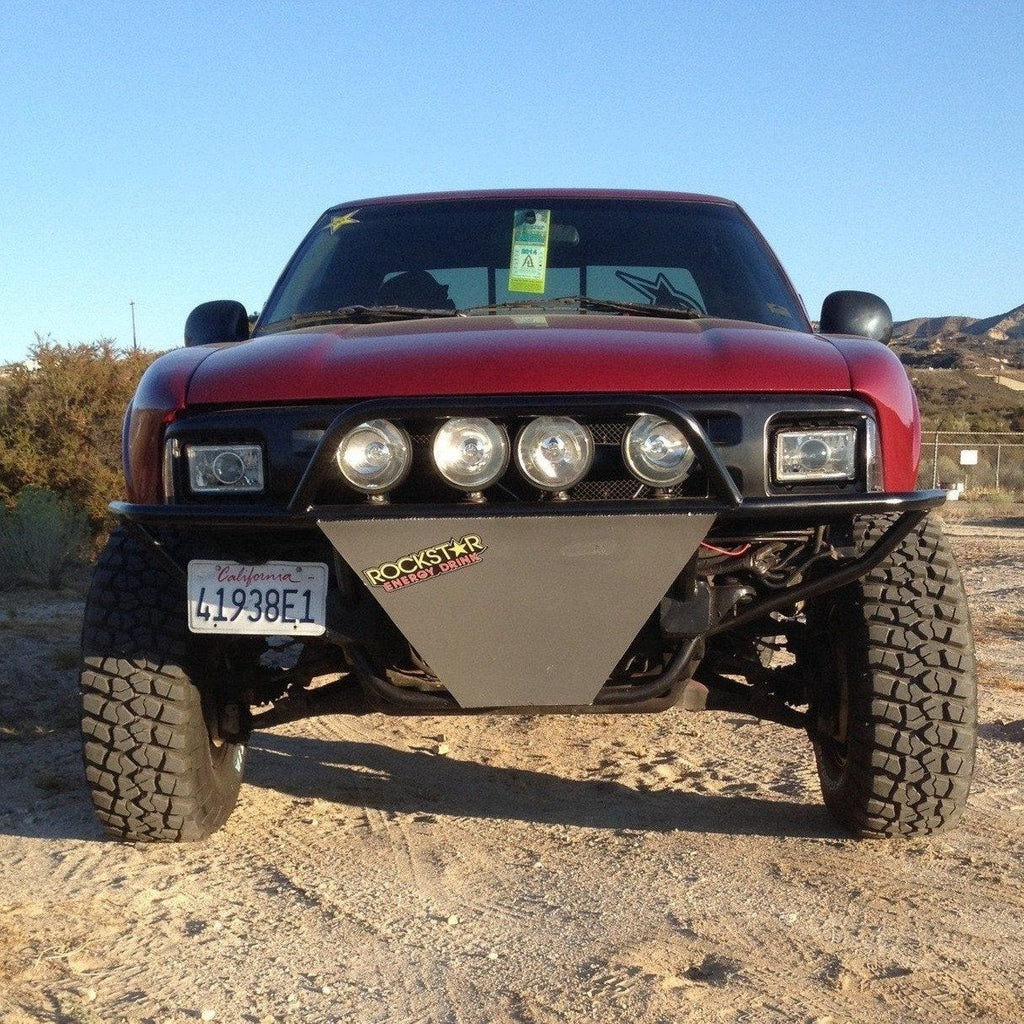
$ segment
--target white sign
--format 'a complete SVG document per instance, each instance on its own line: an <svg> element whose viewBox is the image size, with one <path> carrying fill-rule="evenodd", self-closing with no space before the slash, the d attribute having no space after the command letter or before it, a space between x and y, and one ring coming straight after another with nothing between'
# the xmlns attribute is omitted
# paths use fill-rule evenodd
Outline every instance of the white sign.
<svg viewBox="0 0 1024 1024"><path fill-rule="evenodd" d="M964 450L960 451L960 466L973 466L978 464L978 450Z"/></svg>

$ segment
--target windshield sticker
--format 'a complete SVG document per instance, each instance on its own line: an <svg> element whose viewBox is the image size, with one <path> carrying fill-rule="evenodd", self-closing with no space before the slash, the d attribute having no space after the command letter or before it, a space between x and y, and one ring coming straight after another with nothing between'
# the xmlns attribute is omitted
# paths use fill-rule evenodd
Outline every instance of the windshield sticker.
<svg viewBox="0 0 1024 1024"><path fill-rule="evenodd" d="M619 270L615 275L619 280L648 298L652 305L670 308L690 309L699 313L706 312L699 301L672 284L664 273L659 272L654 281Z"/></svg>
<svg viewBox="0 0 1024 1024"><path fill-rule="evenodd" d="M344 227L360 223L355 217L360 211L358 209L342 215L332 217L327 229L333 234Z"/></svg>
<svg viewBox="0 0 1024 1024"><path fill-rule="evenodd" d="M514 211L514 218L508 290L512 292L543 293L545 289L550 223L550 210L535 210L525 209Z"/></svg>
<svg viewBox="0 0 1024 1024"><path fill-rule="evenodd" d="M446 575L482 561L481 553L487 549L478 535L466 535L458 540L454 539L404 555L394 560L363 570L363 574L371 587L381 587L384 592L389 592Z"/></svg>

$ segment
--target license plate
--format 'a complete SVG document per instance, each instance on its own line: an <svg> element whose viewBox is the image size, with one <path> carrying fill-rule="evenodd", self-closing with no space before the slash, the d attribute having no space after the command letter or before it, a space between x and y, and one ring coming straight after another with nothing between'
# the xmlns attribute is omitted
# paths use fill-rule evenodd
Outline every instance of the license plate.
<svg viewBox="0 0 1024 1024"><path fill-rule="evenodd" d="M211 560L191 560L188 566L188 608L189 628L192 632L261 635L320 635L325 631L328 567L322 563L270 562L259 566Z"/></svg>

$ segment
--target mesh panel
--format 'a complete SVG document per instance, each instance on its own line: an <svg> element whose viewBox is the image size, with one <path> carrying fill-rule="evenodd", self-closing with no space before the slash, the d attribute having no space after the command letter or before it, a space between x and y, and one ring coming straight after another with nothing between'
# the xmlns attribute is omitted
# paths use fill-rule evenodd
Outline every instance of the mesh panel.
<svg viewBox="0 0 1024 1024"><path fill-rule="evenodd" d="M572 499L584 501L599 500L618 500L641 499L650 496L650 489L638 481L630 479L607 481L593 481L585 480L573 487L569 492Z"/></svg>
<svg viewBox="0 0 1024 1024"><path fill-rule="evenodd" d="M620 445L627 429L626 423L600 422L588 424L596 444Z"/></svg>

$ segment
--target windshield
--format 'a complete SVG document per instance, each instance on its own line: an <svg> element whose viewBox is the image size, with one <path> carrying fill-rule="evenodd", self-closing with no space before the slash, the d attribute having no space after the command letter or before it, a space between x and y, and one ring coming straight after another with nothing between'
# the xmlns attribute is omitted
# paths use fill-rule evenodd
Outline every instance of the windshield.
<svg viewBox="0 0 1024 1024"><path fill-rule="evenodd" d="M547 198L532 196L506 199L448 199L336 208L325 213L304 241L275 288L257 325L257 332L286 325L330 321L332 311L351 321L352 309L433 310L481 315L521 309L551 312L632 312L639 306L700 316L741 320L807 330L800 303L757 231L736 207L712 202L617 198Z"/></svg>

